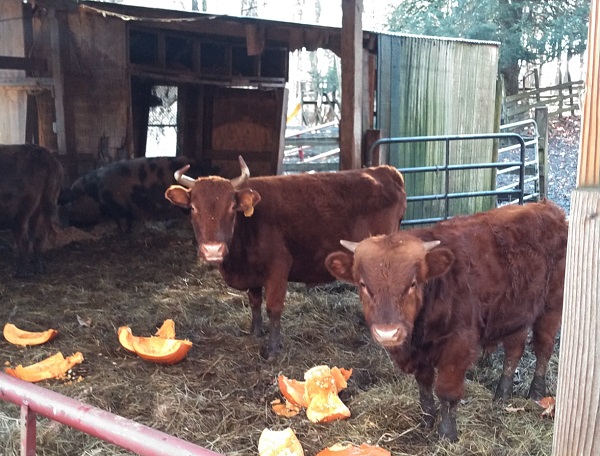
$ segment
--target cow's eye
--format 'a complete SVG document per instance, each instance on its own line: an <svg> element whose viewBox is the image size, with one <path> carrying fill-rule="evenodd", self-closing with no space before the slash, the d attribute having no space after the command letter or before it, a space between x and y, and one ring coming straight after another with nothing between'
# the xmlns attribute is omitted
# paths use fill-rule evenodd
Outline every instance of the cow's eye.
<svg viewBox="0 0 600 456"><path fill-rule="evenodd" d="M365 282L361 280L360 282L359 280L359 286L363 292L364 291L367 295L371 296L371 294Z"/></svg>
<svg viewBox="0 0 600 456"><path fill-rule="evenodd" d="M416 280L413 280L410 287L412 288L410 289L412 289L416 288L417 284Z"/></svg>

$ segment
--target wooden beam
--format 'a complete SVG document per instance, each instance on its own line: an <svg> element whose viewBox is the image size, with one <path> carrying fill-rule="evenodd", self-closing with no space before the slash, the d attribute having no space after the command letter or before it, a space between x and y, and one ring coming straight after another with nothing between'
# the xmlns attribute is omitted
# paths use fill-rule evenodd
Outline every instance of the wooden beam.
<svg viewBox="0 0 600 456"><path fill-rule="evenodd" d="M265 30L264 26L252 25L245 25L246 36L246 40L247 52L249 56L256 56L262 54L265 46Z"/></svg>
<svg viewBox="0 0 600 456"><path fill-rule="evenodd" d="M534 115L535 121L538 128L538 147L539 169L539 192L541 198L548 198L548 174L549 170L548 153L548 107L541 107L539 108L535 108Z"/></svg>
<svg viewBox="0 0 600 456"><path fill-rule="evenodd" d="M0 56L0 69L7 70L19 70L34 71L38 70L43 71L47 70L47 62L42 59L35 59L20 57Z"/></svg>
<svg viewBox="0 0 600 456"><path fill-rule="evenodd" d="M15 78L0 78L0 89L22 90L36 92L36 91L52 89L54 86L54 82L52 78L15 77Z"/></svg>
<svg viewBox="0 0 600 456"><path fill-rule="evenodd" d="M342 37L341 44L342 90L340 131L340 170L360 168L362 164L362 95L363 67L362 22L363 0L342 0Z"/></svg>
<svg viewBox="0 0 600 456"><path fill-rule="evenodd" d="M598 123L600 104L600 0L591 0L588 41L586 88L583 111L577 187L572 196L565 282L564 308L562 322L556 414L553 441L553 456L600 454L600 428L599 424L600 406L600 130Z"/></svg>
<svg viewBox="0 0 600 456"><path fill-rule="evenodd" d="M64 77L62 66L60 39L60 25L54 9L49 9L48 14L50 24L51 40L52 70L52 75L54 83L54 93L55 111L56 131L58 148L58 152L61 156L67 154L67 145L65 115L65 100Z"/></svg>

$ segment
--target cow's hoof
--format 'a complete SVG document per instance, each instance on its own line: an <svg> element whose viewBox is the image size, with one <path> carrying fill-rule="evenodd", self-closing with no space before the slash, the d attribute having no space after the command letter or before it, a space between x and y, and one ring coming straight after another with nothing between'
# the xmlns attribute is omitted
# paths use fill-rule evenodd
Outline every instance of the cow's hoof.
<svg viewBox="0 0 600 456"><path fill-rule="evenodd" d="M446 439L452 442L456 442L458 439L458 435L455 422L445 422L441 421L438 430L438 434L440 439Z"/></svg>
<svg viewBox="0 0 600 456"><path fill-rule="evenodd" d="M508 400L512 393L513 381L510 377L503 375L501 377L495 392L494 401L500 402L504 402Z"/></svg>
<svg viewBox="0 0 600 456"><path fill-rule="evenodd" d="M546 394L546 388L545 381L544 377L538 375L534 375L530 388L528 395L529 398L535 401L542 399Z"/></svg>
<svg viewBox="0 0 600 456"><path fill-rule="evenodd" d="M272 363L276 362L278 359L280 354L280 350L269 350L269 348L265 346L265 347L260 350L260 356L267 361L267 362Z"/></svg>

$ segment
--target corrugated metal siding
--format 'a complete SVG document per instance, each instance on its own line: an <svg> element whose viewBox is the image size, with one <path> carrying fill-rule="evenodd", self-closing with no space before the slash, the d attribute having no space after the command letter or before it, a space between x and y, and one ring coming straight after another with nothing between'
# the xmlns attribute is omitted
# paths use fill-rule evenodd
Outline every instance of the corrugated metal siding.
<svg viewBox="0 0 600 456"><path fill-rule="evenodd" d="M399 137L483 133L492 133L494 129L498 48L497 44L437 39L425 37L379 35L377 111L377 128L382 129L384 136ZM399 168L438 165L444 164L445 144L439 143L416 143L390 146L386 152L389 164ZM490 162L493 156L493 141L489 140L452 142L450 164ZM453 172L450 181L450 192L461 192L473 190L490 190L494 184L492 170ZM413 196L444 192L444 173L406 175L407 193ZM493 203L490 197L452 201L450 214L470 213L490 208ZM443 215L441 202L410 203L406 219L433 217Z"/></svg>

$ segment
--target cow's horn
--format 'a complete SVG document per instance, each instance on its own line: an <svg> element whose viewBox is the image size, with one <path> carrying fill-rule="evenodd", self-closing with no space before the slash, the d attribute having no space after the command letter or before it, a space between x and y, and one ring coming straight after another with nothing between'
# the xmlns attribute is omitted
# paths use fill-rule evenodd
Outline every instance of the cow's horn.
<svg viewBox="0 0 600 456"><path fill-rule="evenodd" d="M425 251L429 251L438 246L441 242L442 241L436 240L435 241L423 242L423 246L425 250Z"/></svg>
<svg viewBox="0 0 600 456"><path fill-rule="evenodd" d="M175 172L174 175L175 180L182 185L188 188L193 188L196 182L196 180L184 174L190 167L190 165L188 164Z"/></svg>
<svg viewBox="0 0 600 456"><path fill-rule="evenodd" d="M234 188L236 188L240 186L245 183L250 176L250 172L248 167L245 162L241 155L240 157L239 155L239 161L241 169L241 175L238 177L231 180L231 183Z"/></svg>
<svg viewBox="0 0 600 456"><path fill-rule="evenodd" d="M355 252L355 250L358 245L358 244L359 243L345 240L340 240L340 244L352 252Z"/></svg>

